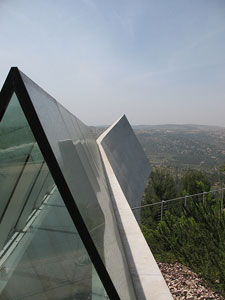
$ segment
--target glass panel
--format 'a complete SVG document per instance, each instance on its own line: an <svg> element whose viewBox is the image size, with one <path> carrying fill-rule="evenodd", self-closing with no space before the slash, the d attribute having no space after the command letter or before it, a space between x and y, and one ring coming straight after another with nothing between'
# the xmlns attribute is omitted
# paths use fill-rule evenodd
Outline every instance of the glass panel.
<svg viewBox="0 0 225 300"><path fill-rule="evenodd" d="M123 248L111 198L98 147L90 129L72 114L68 117L69 112L55 101L51 96L46 93L23 74L21 73L23 79L31 100L56 159L73 197L98 251L116 289L122 300L132 300L136 298L129 270ZM86 154L81 154L79 143L81 144ZM84 155L89 160L90 164L84 163ZM97 182L93 177L95 173Z"/></svg>
<svg viewBox="0 0 225 300"><path fill-rule="evenodd" d="M0 220L2 220L3 215L9 200L12 195L12 191L19 179L22 174L25 164L29 157L34 145L34 140L29 126L26 120L23 115L23 112L20 106L16 105L18 104L15 94L14 94L6 111L1 122L0 131L0 188L1 192L0 213Z"/></svg>
<svg viewBox="0 0 225 300"><path fill-rule="evenodd" d="M36 166L31 163L30 157L25 164L22 173L13 190L3 217L1 221L0 228L0 250L4 246L5 242L14 232L14 227L21 212L23 208L25 202L28 196L32 186L35 178L37 174Z"/></svg>
<svg viewBox="0 0 225 300"><path fill-rule="evenodd" d="M79 208L83 218L91 234L97 248L104 262L104 247L103 240L105 227L105 223L104 216L100 207L97 199L96 194L86 173L83 165L78 153L71 140L65 141L59 143L60 149L66 177L69 185L73 194L76 195L76 203ZM73 164L70 163L73 162ZM76 184L73 183L76 182Z"/></svg>
<svg viewBox="0 0 225 300"><path fill-rule="evenodd" d="M0 190L6 188L0 203L2 215L0 227L0 299L6 300L23 299L31 300L42 299L78 299L85 300L89 299L102 300L108 298L100 280L61 197L55 186L54 182L17 99L14 93L0 125L0 142L1 148L0 152L1 170ZM10 176L14 176L14 180L10 180Z"/></svg>
<svg viewBox="0 0 225 300"><path fill-rule="evenodd" d="M79 236L57 189L43 202L43 203L36 215L29 221L22 234L18 235L17 240L20 239L19 243L11 246L11 249L2 256L1 261L5 260L0 269L4 271L4 276L1 276L1 280L0 295L5 299L19 299L23 298L31 300L38 299L105 299L106 294L102 285L94 269L89 257Z"/></svg>
<svg viewBox="0 0 225 300"><path fill-rule="evenodd" d="M20 216L16 226L17 231L20 231L25 226L26 222L34 207L35 202L37 199L41 191L47 176L49 172L48 169L47 164L44 162L43 162L40 169L38 174L31 192L29 196L23 209L23 213ZM45 194L42 196L42 200L44 198Z"/></svg>
<svg viewBox="0 0 225 300"><path fill-rule="evenodd" d="M13 245L9 256L7 251L4 256L4 262L1 266L1 270L4 270L4 275L1 283L0 294L7 299L19 299L24 298L29 300L38 299L105 299L106 294L99 279L94 269L89 257L79 236L57 189L44 201L40 210L30 221L27 225L22 237L16 237L21 240L18 245Z"/></svg>
<svg viewBox="0 0 225 300"><path fill-rule="evenodd" d="M46 194L49 194L54 184L53 178L52 177L47 167L47 176L46 176L42 186L41 185L40 193L39 193L34 205L35 208L38 208L41 204Z"/></svg>

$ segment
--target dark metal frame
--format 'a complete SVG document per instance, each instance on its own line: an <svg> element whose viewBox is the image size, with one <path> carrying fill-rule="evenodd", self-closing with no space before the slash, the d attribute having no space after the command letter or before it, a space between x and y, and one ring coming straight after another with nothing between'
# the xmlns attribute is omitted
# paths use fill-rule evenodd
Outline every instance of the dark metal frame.
<svg viewBox="0 0 225 300"><path fill-rule="evenodd" d="M31 100L24 83L19 70L17 67L12 67L8 75L0 93L0 121L1 121L14 91L17 96L23 111L27 119L36 140L41 150L43 156L46 162L57 187L72 219L95 268L104 287L108 295L111 300L121 300L105 267L101 258L96 248L88 230L84 222L77 206L66 182L56 159L47 138Z"/></svg>

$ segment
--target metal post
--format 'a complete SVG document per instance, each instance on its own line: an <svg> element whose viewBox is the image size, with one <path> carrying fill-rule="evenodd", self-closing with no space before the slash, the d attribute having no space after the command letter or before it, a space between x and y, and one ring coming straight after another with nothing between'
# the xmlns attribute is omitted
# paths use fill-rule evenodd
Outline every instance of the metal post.
<svg viewBox="0 0 225 300"><path fill-rule="evenodd" d="M203 192L203 206L205 202L205 192Z"/></svg>
<svg viewBox="0 0 225 300"><path fill-rule="evenodd" d="M185 202L184 205L186 209L187 203L187 196L185 196Z"/></svg>
<svg viewBox="0 0 225 300"><path fill-rule="evenodd" d="M163 214L163 206L164 200L162 200L161 203L161 220L162 222Z"/></svg>
<svg viewBox="0 0 225 300"><path fill-rule="evenodd" d="M223 211L223 200L224 194L224 190L222 187L221 194L221 215Z"/></svg>

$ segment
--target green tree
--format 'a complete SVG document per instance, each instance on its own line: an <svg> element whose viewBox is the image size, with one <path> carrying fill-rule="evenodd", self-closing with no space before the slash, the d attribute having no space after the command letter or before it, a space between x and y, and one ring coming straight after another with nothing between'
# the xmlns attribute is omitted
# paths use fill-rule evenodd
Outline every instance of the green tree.
<svg viewBox="0 0 225 300"><path fill-rule="evenodd" d="M177 193L176 185L172 175L171 174L167 169L159 168L158 168L151 172L150 177L150 185L153 189L156 196L159 201L164 200L170 199L176 197Z"/></svg>
<svg viewBox="0 0 225 300"><path fill-rule="evenodd" d="M220 168L220 172L223 173L225 172L225 164L223 164Z"/></svg>
<svg viewBox="0 0 225 300"><path fill-rule="evenodd" d="M151 173L149 179L148 185L145 191L144 199L143 200L142 205L151 204L156 202L160 202L162 200L170 199L176 197L177 193L177 188L175 182L171 173L167 169L159 168L155 168ZM160 218L160 208L159 204L154 206L146 207L142 209L141 213L142 219L142 224L150 228L155 228Z"/></svg>
<svg viewBox="0 0 225 300"><path fill-rule="evenodd" d="M179 217L172 215L168 210L163 220L158 225L156 229L143 228L142 230L151 249L158 260L165 260L169 261L174 256L176 260L191 268L195 272L199 274L215 289L223 295L225 295L225 213L221 211L219 201L212 203L209 202L203 205L200 201L194 201L192 206L189 210L188 217L183 214Z"/></svg>
<svg viewBox="0 0 225 300"><path fill-rule="evenodd" d="M190 195L205 192L210 190L211 186L211 184L207 177L206 173L198 170L190 169L185 175L183 179L183 188L184 194L188 194Z"/></svg>

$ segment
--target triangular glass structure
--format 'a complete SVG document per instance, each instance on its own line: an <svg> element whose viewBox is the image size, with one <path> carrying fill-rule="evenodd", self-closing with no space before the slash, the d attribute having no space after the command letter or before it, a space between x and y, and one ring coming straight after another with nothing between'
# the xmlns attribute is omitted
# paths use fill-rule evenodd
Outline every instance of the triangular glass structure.
<svg viewBox="0 0 225 300"><path fill-rule="evenodd" d="M110 196L110 192L98 148L90 130L79 120L16 68L12 68L0 94L0 189L2 193L0 207L0 299L105 299L109 298L114 300L119 299L129 300L136 299L130 274L119 233Z"/></svg>
<svg viewBox="0 0 225 300"><path fill-rule="evenodd" d="M14 92L0 124L0 168L1 212L0 235L1 265L0 294L1 299L99 299L105 299L106 293L91 262L90 258L87 252L50 173L36 140L27 121L17 98Z"/></svg>

